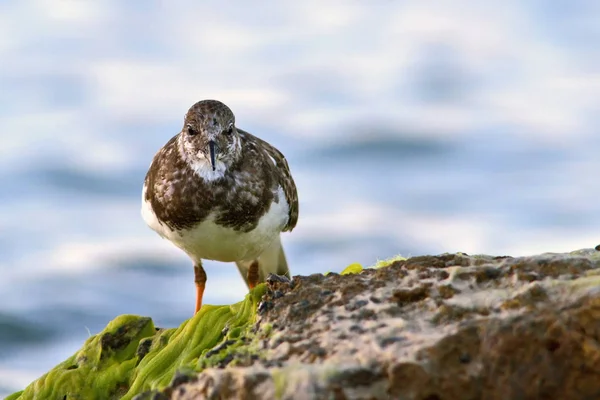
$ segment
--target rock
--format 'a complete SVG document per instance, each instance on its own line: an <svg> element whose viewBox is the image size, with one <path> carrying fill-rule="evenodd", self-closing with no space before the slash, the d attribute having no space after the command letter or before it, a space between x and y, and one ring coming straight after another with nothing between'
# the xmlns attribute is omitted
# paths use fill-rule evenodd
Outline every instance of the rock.
<svg viewBox="0 0 600 400"><path fill-rule="evenodd" d="M600 399L600 251L587 249L565 254L548 254L520 258L447 254L398 259L363 270L353 263L349 271L289 279L273 276L244 302L231 307L245 312L232 311L216 325L207 321L219 308L185 322L180 328L155 332L150 320L135 316L115 321L103 332L91 338L79 353L11 399L32 399L41 387L54 396L47 399L98 398L98 387L91 392L95 397L81 397L82 391L63 391L70 364L89 375L93 372L85 365L95 365L94 379L114 398L159 399L415 399L422 400L485 399Z"/></svg>
<svg viewBox="0 0 600 400"><path fill-rule="evenodd" d="M384 267L343 276L336 274L296 277L290 282L271 281L261 304L270 304L258 315L257 328L268 326L269 334L259 339L261 351L258 359L242 367L206 370L198 375L198 381L184 385L171 399L429 399L569 399L600 398L600 253L593 249L569 254L550 254L520 258L449 254L419 257L396 261Z"/></svg>

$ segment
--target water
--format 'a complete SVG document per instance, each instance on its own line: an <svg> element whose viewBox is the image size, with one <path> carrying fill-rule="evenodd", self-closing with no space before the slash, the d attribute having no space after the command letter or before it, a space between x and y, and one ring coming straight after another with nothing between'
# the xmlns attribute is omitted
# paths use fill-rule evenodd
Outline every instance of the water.
<svg viewBox="0 0 600 400"><path fill-rule="evenodd" d="M369 265L384 257L456 251L516 255L590 247L600 243L598 104L600 100L599 5L592 2L505 2L496 10L475 2L407 5L403 2L279 2L263 7L236 4L182 2L171 6L155 2L0 2L0 316L0 396L19 389L78 349L83 341L119 314L131 313L151 316L159 326L175 326L192 314L194 304L193 271L185 256L145 226L140 216L140 193L144 175L154 153L181 128L182 116L192 103L203 98L220 98L234 109L239 126L273 143L286 154L300 191L300 217L296 230L282 237L294 274L339 271L354 261ZM241 300L247 291L234 265L207 263L208 285L204 301L217 305Z"/></svg>

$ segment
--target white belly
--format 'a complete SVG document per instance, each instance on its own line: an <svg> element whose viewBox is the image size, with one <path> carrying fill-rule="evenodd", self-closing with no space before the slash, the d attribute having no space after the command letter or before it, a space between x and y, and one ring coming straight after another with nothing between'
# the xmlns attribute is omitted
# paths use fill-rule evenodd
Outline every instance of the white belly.
<svg viewBox="0 0 600 400"><path fill-rule="evenodd" d="M240 232L233 229L220 226L214 223L214 216L210 216L200 224L190 229L178 231L172 231L166 225L159 222L149 203L145 199L146 186L144 188L142 198L142 216L146 223L156 232L183 250L196 262L205 259L227 262L246 260L252 260L259 256L280 233L288 220L289 207L282 189L278 190L279 203L273 202L267 213L262 216L256 228L250 232Z"/></svg>

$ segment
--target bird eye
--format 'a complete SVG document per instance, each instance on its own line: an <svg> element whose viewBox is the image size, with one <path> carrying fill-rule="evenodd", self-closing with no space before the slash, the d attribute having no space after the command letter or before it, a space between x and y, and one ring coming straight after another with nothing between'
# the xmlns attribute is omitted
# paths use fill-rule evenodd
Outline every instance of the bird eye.
<svg viewBox="0 0 600 400"><path fill-rule="evenodd" d="M191 136L193 136L197 134L198 132L195 130L189 125L187 125L186 128L187 134Z"/></svg>
<svg viewBox="0 0 600 400"><path fill-rule="evenodd" d="M231 125L223 132L227 135L231 135L233 132L233 125Z"/></svg>

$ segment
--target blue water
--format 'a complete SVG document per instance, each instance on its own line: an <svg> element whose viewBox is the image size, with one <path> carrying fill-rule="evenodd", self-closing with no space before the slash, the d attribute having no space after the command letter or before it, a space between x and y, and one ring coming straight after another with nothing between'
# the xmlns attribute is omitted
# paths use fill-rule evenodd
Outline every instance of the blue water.
<svg viewBox="0 0 600 400"><path fill-rule="evenodd" d="M381 258L456 251L516 255L590 247L600 243L599 133L600 77L600 3L587 1L504 2L497 9L479 2L442 3L374 2L276 2L259 7L241 2L179 2L170 6L159 2L0 2L0 396L21 388L78 349L84 340L120 313L150 315L159 326L176 326L193 313L194 297L192 266L184 255L145 226L140 216L140 193L144 175L154 153L180 129L184 113L197 99L219 98L235 111L238 125L271 142L286 154L299 190L301 209L298 228L282 237L294 275L340 270L354 261L369 265ZM215 304L238 302L247 291L234 265L207 263L208 283L205 302Z"/></svg>

